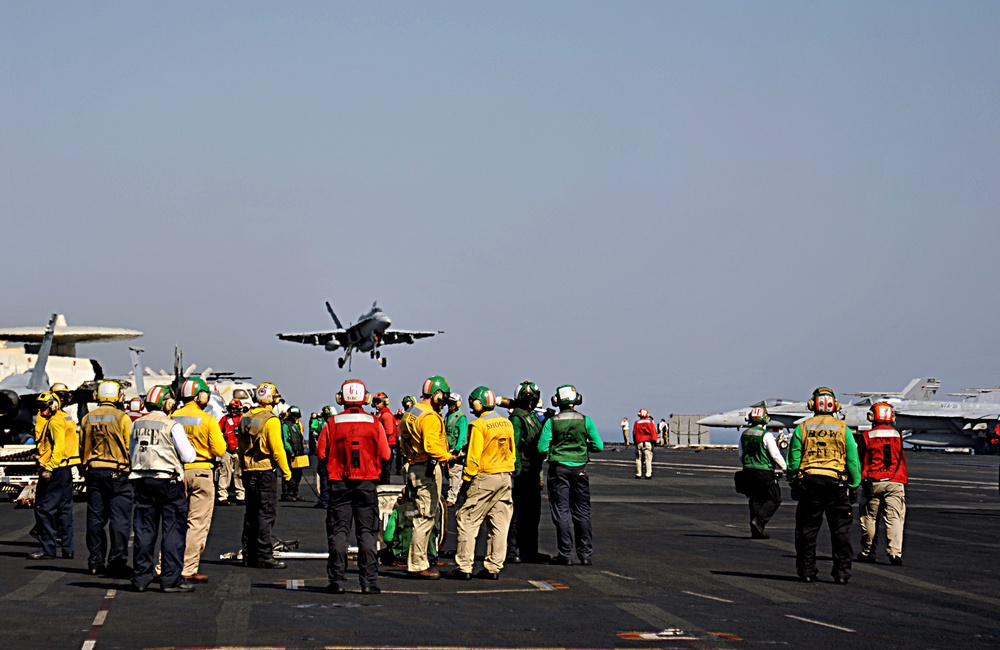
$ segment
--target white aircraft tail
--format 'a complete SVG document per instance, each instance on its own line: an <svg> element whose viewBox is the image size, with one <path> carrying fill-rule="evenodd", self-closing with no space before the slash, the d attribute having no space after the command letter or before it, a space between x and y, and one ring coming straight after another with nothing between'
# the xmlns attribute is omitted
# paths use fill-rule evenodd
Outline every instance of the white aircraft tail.
<svg viewBox="0 0 1000 650"><path fill-rule="evenodd" d="M941 384L940 380L933 378L914 378L900 393L901 399L914 400L932 400L935 396Z"/></svg>

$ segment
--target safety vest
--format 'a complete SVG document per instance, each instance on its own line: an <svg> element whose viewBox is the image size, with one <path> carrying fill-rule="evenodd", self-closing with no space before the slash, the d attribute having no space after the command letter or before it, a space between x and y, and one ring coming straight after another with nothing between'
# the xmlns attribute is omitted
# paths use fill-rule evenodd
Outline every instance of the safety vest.
<svg viewBox="0 0 1000 650"><path fill-rule="evenodd" d="M457 447L459 441L462 433L460 425L461 421L465 418L461 411L457 410L448 414L445 420L445 426L447 442L449 450L454 451L461 451Z"/></svg>
<svg viewBox="0 0 1000 650"><path fill-rule="evenodd" d="M245 470L251 466L264 470L273 469L272 461L266 438L265 425L269 419L276 417L270 409L266 408L256 413L252 412L243 415L237 429L238 449L242 451L240 455L241 467Z"/></svg>
<svg viewBox="0 0 1000 650"><path fill-rule="evenodd" d="M802 435L802 456L798 471L802 474L813 474L841 479L846 478L846 436L847 426L846 422L830 415L818 415L805 421L800 424Z"/></svg>
<svg viewBox="0 0 1000 650"><path fill-rule="evenodd" d="M742 432L740 441L742 452L741 461L745 469L774 470L775 464L764 443L765 429L759 426L753 426Z"/></svg>
<svg viewBox="0 0 1000 650"><path fill-rule="evenodd" d="M656 442L658 437L656 427L652 418L644 418L636 421L633 428L633 438L635 443L648 442Z"/></svg>
<svg viewBox="0 0 1000 650"><path fill-rule="evenodd" d="M549 462L564 462L584 464L590 461L587 440L586 419L584 415L574 410L567 409L551 417L552 436L549 449Z"/></svg>
<svg viewBox="0 0 1000 650"><path fill-rule="evenodd" d="M386 407L382 407L378 412L378 416L382 424L386 434L387 441L390 446L394 446L397 442L397 423L390 409Z"/></svg>
<svg viewBox="0 0 1000 650"><path fill-rule="evenodd" d="M157 478L181 478L184 474L184 465L175 446L171 433L172 429L176 423L162 412L157 411L149 414L135 421L132 426L132 435L135 442L131 449L131 461L132 471L130 478L152 477Z"/></svg>
<svg viewBox="0 0 1000 650"><path fill-rule="evenodd" d="M899 432L891 426L881 425L863 433L864 452L862 462L862 478L879 482L885 481L905 484L909 481L902 444L902 438Z"/></svg>
<svg viewBox="0 0 1000 650"><path fill-rule="evenodd" d="M103 405L85 415L81 423L84 440L84 456L88 469L107 469L126 470L130 469L129 441L127 432L122 423L123 419L128 417L125 412L110 405Z"/></svg>
<svg viewBox="0 0 1000 650"><path fill-rule="evenodd" d="M335 458L344 480L376 480L381 474L381 460L378 454L378 436L382 435L372 415L362 412L346 411L333 416L334 427L329 446L330 452L329 456Z"/></svg>
<svg viewBox="0 0 1000 650"><path fill-rule="evenodd" d="M287 427L288 434L287 436L288 444L291 449L291 456L294 457L305 455L305 448L301 425L297 422L286 422L284 426Z"/></svg>
<svg viewBox="0 0 1000 650"><path fill-rule="evenodd" d="M65 456L63 463L64 466L74 466L79 465L81 460L80 453L81 448L79 435L77 429L76 424L70 415L60 410L53 417L63 418L65 423L64 441L66 458Z"/></svg>
<svg viewBox="0 0 1000 650"><path fill-rule="evenodd" d="M519 460L521 467L520 472L536 471L540 469L543 457L538 451L538 442L543 426L536 413L519 408L515 408L510 414L510 421L518 421L520 430L520 439L516 441Z"/></svg>

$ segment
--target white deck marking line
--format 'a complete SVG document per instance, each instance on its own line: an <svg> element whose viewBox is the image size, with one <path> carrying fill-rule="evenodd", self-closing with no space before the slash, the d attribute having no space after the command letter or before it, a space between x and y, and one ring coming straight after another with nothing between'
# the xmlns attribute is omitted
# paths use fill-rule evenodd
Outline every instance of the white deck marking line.
<svg viewBox="0 0 1000 650"><path fill-rule="evenodd" d="M96 641L100 631L106 620L110 606L117 592L117 589L109 589L104 598L92 624L91 630L82 646L82 650L93 650L96 644Z"/></svg>
<svg viewBox="0 0 1000 650"><path fill-rule="evenodd" d="M688 591L682 591L682 593L697 597L725 603L734 603L735 601L723 598L702 594L696 592Z"/></svg>
<svg viewBox="0 0 1000 650"><path fill-rule="evenodd" d="M523 593L528 592L530 593L542 591L557 591L556 587L545 581L538 581L530 580L529 583L535 588L527 589L523 588L476 590L462 590L454 592L457 594L487 594L510 593Z"/></svg>
<svg viewBox="0 0 1000 650"><path fill-rule="evenodd" d="M856 633L856 631L852 629L812 619L786 614L785 616L788 618L812 624L826 627L849 633Z"/></svg>

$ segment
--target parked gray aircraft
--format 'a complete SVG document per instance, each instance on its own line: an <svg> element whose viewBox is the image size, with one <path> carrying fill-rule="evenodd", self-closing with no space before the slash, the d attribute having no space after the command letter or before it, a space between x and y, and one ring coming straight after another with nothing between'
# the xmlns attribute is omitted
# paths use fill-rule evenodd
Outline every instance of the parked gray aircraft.
<svg viewBox="0 0 1000 650"><path fill-rule="evenodd" d="M989 434L1000 422L1000 403L996 389L967 389L970 393L965 393L966 399L961 401L907 400L894 405L897 417L896 428L911 432L904 440L913 446L938 448L953 447L970 447L979 452L987 451Z"/></svg>
<svg viewBox="0 0 1000 650"><path fill-rule="evenodd" d="M763 405L767 408L770 419L767 427L791 429L795 427L798 422L814 415L808 410L806 401L795 401L784 399L768 399L744 408L711 415L697 421L699 425L723 428L741 428L746 426L746 418L752 408ZM847 393L843 395L858 396L863 398L855 402L843 404L839 414L853 430L869 429L870 424L867 420L867 412L872 403L878 401L899 402L903 400L931 400L940 386L940 381L933 378L915 378L900 392L867 392Z"/></svg>
<svg viewBox="0 0 1000 650"><path fill-rule="evenodd" d="M415 340L430 337L445 332L441 331L428 332L397 330L390 330L391 320L374 302L369 312L360 316L357 322L345 329L334 312L329 302L325 302L327 309L338 329L331 331L295 334L278 333L278 338L282 340L312 345L322 346L328 351L345 350L344 356L338 359L338 365L341 369L347 362L349 369L353 351L368 352L372 359L377 359L382 367L386 367L386 360L378 349L382 346L401 343L412 344Z"/></svg>
<svg viewBox="0 0 1000 650"><path fill-rule="evenodd" d="M31 371L7 376L0 383L0 445L15 441L33 431L34 396L48 389L49 383L45 370L53 344L57 318L57 314L52 314L44 332L43 338L38 350L35 363Z"/></svg>

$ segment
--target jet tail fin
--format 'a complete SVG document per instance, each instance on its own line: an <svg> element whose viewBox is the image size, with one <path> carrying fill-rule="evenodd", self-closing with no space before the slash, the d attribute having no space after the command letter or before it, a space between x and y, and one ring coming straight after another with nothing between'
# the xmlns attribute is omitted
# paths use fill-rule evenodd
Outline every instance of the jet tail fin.
<svg viewBox="0 0 1000 650"><path fill-rule="evenodd" d="M345 329L336 315L330 303L327 300L326 305L327 310L332 318L338 329Z"/></svg>
<svg viewBox="0 0 1000 650"><path fill-rule="evenodd" d="M28 390L34 392L40 392L46 388L44 385L46 377L45 370L54 339L54 331L59 314L53 313L49 319L33 370L27 385Z"/></svg>
<svg viewBox="0 0 1000 650"><path fill-rule="evenodd" d="M903 399L914 400L932 400L936 394L941 385L940 380L933 378L915 378L902 390L900 395Z"/></svg>
<svg viewBox="0 0 1000 650"><path fill-rule="evenodd" d="M145 350L137 347L129 347L133 371L134 377L134 383L137 389L139 398L144 399L146 395L144 384L144 372L140 365L140 354Z"/></svg>

